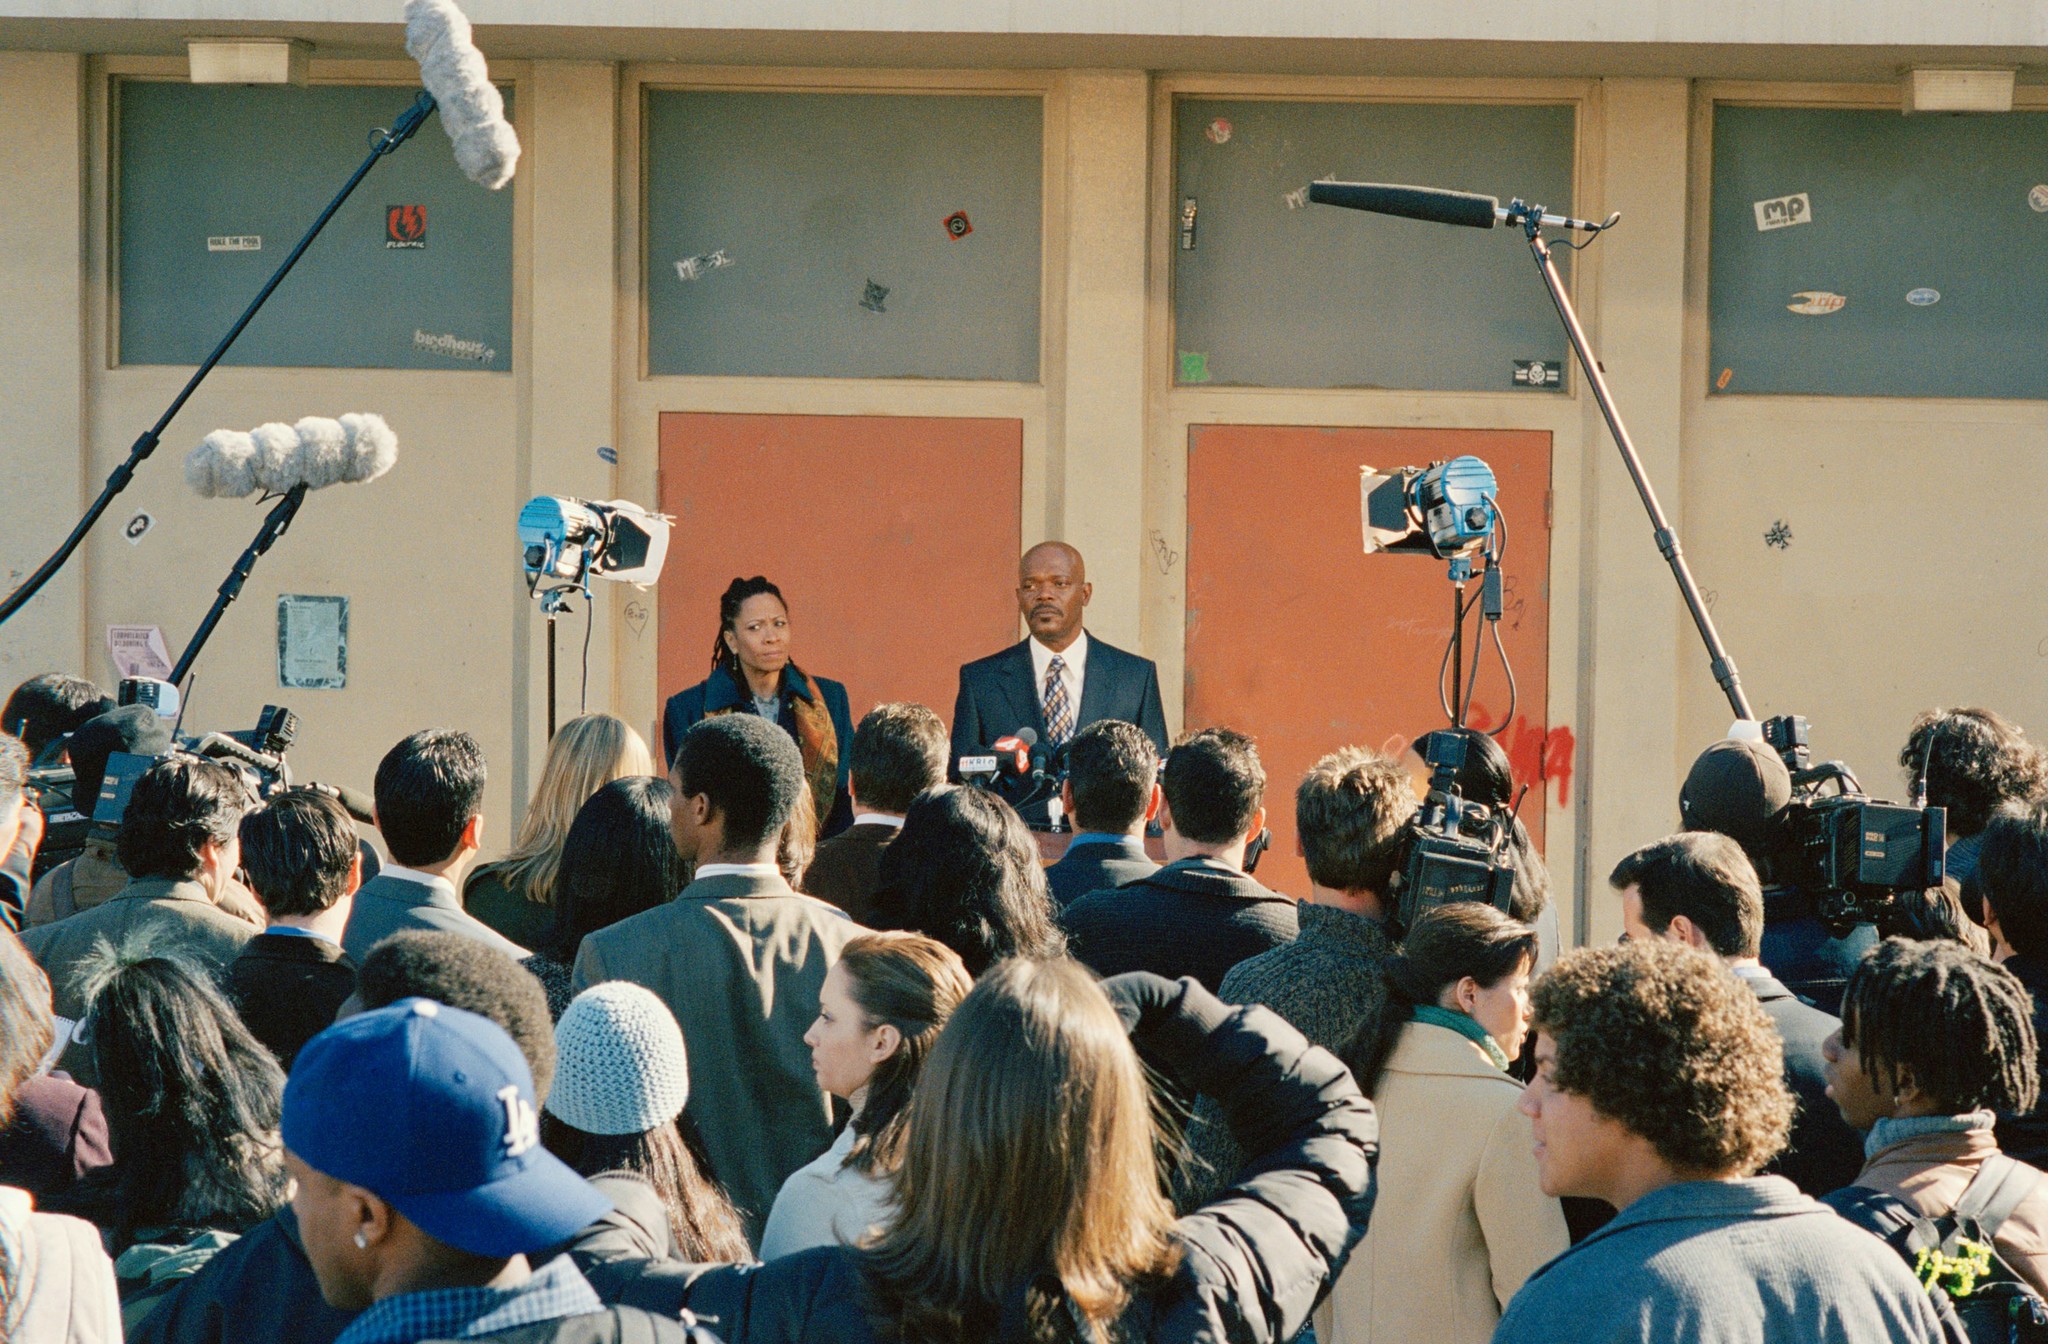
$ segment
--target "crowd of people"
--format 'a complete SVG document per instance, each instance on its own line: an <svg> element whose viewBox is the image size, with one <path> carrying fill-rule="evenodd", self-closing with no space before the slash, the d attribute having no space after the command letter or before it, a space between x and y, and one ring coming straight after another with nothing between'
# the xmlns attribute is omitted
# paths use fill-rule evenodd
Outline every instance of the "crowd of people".
<svg viewBox="0 0 2048 1344"><path fill-rule="evenodd" d="M0 715L0 1340L399 1344L415 1340L974 1341L1929 1341L2048 1338L2048 1120L2040 1080L2048 1028L2048 754L1990 710L1932 710L1910 726L1900 758L1908 787L1947 809L1950 880L1846 929L1785 878L1786 764L1757 742L1728 740L1701 755L1675 811L1685 828L1621 857L1602 892L1619 944L1568 950L1537 846L1511 822L1512 897L1411 909L1400 900L1412 821L1431 778L1420 754L1342 745L1276 791L1248 735L1199 727L1163 753L1137 724L1105 718L1073 732L1058 795L1072 841L1049 867L1026 820L995 791L948 782L949 728L929 707L884 703L809 751L805 717L848 718L837 682L758 679L744 649L777 638L772 587L730 595L722 636L730 703L669 713L658 760L632 726L589 713L555 735L511 846L483 865L487 760L468 732L426 728L395 744L376 770L370 834L325 790L252 788L247 772L179 750L154 712L62 675L25 682ZM52 865L30 767L63 765L92 799L114 751L161 757L135 780L116 828ZM1460 795L1505 813L1517 784L1492 738L1466 729ZM1270 811L1291 806L1308 890L1275 892L1256 875Z"/></svg>

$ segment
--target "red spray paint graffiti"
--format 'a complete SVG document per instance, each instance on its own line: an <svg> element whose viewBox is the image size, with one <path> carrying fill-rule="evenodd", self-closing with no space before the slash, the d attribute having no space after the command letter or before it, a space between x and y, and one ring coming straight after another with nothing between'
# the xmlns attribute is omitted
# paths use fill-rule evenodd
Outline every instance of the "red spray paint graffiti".
<svg viewBox="0 0 2048 1344"><path fill-rule="evenodd" d="M1513 776L1517 782L1536 787L1547 796L1549 783L1556 782L1558 805L1569 805L1576 745L1575 736L1569 726L1559 726L1544 732L1530 722L1526 715L1518 715L1498 739L1509 758ZM1474 704L1467 717L1468 722L1481 727L1492 725L1496 719L1484 705Z"/></svg>

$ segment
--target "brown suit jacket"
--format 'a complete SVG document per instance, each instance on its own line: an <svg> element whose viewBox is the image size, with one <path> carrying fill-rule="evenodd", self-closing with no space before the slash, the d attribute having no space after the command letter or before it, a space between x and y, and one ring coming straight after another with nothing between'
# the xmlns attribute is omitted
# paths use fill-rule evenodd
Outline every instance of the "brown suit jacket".
<svg viewBox="0 0 2048 1344"><path fill-rule="evenodd" d="M713 1171L744 1215L750 1243L758 1247L765 1220L784 1179L822 1153L834 1139L829 1099L818 1086L803 1036L818 1013L820 988L842 945L865 930L832 905L794 891L781 879L728 874L693 881L672 902L589 934L581 944L572 976L575 992L608 980L626 980L648 987L667 1003L683 1032L691 1086L686 1112L700 1131Z"/></svg>
<svg viewBox="0 0 2048 1344"><path fill-rule="evenodd" d="M881 855L900 830L894 825L858 819L851 828L820 844L802 880L804 892L840 907L857 923L870 925Z"/></svg>

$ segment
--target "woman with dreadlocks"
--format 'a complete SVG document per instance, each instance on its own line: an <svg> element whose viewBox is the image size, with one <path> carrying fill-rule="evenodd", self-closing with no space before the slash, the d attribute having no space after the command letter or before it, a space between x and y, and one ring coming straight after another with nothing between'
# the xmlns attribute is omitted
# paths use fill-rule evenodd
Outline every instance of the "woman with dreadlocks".
<svg viewBox="0 0 2048 1344"><path fill-rule="evenodd" d="M1873 1191L1900 1200L1931 1220L1949 1217L1981 1168L2000 1155L1993 1131L1994 1113L2032 1110L2037 1098L2036 1042L2029 994L2014 974L1954 942L1891 939L1878 946L1853 972L1845 987L1841 1028L1823 1044L1828 1093L1850 1125L1867 1132L1867 1162L1852 1186L1827 1198L1841 1210L1870 1202ZM2033 1188L1994 1233L1993 1248L2005 1265L2040 1293L2048 1294L2048 1186L2032 1168L2020 1167L2020 1176L2033 1176Z"/></svg>
<svg viewBox="0 0 2048 1344"><path fill-rule="evenodd" d="M685 730L702 719L727 713L754 713L777 723L798 742L818 822L817 839L829 838L852 823L848 781L853 724L844 684L800 671L790 655L790 611L779 587L764 576L734 579L720 598L720 624L712 649L711 671L706 679L668 698L663 715L664 760L673 761Z"/></svg>

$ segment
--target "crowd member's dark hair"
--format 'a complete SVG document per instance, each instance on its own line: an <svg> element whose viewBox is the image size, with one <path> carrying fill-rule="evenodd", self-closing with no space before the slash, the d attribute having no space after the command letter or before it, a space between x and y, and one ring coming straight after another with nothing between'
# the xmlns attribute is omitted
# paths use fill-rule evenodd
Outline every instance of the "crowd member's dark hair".
<svg viewBox="0 0 2048 1344"><path fill-rule="evenodd" d="M1296 830L1312 883L1339 891L1389 892L1397 866L1406 850L1406 829L1418 805L1406 770L1385 755L1362 747L1346 747L1322 757L1306 771L1295 793Z"/></svg>
<svg viewBox="0 0 2048 1344"><path fill-rule="evenodd" d="M926 936L900 931L861 934L842 947L838 966L846 973L851 995L870 1030L887 1023L901 1038L895 1051L874 1069L863 1105L849 1123L857 1134L843 1165L862 1174L885 1175L899 1167L907 1131L907 1109L922 1067L947 1019L971 991L973 982L963 962L952 949Z"/></svg>
<svg viewBox="0 0 2048 1344"><path fill-rule="evenodd" d="M1162 787L1175 831L1185 838L1199 843L1224 845L1245 837L1265 798L1266 776L1253 740L1240 732L1221 727L1200 730L1185 737L1168 752L1162 778Z"/></svg>
<svg viewBox="0 0 2048 1344"><path fill-rule="evenodd" d="M385 754L375 774L373 788L377 822L394 862L410 867L443 863L455 853L465 827L480 812L487 779L486 760L479 744L470 734L459 730L429 729L409 735Z"/></svg>
<svg viewBox="0 0 2048 1344"><path fill-rule="evenodd" d="M117 836L116 853L122 868L132 878L192 878L201 871L201 852L207 842L222 847L233 841L250 799L245 785L231 769L215 762L189 757L174 757L152 765L134 784Z"/></svg>
<svg viewBox="0 0 2048 1344"><path fill-rule="evenodd" d="M1991 948L1988 932L1970 917L1960 883L1948 876L1939 887L1898 892L1885 921L1887 930L1895 935L1915 940L1948 940L1981 955L1990 956Z"/></svg>
<svg viewBox="0 0 2048 1344"><path fill-rule="evenodd" d="M1997 919L2004 941L2017 952L2032 957L2048 957L2048 801L2005 805L1995 812L1983 832L1974 884L1990 914Z"/></svg>
<svg viewBox="0 0 2048 1344"><path fill-rule="evenodd" d="M1445 991L1469 976L1483 988L1491 988L1520 969L1533 966L1538 942L1534 928L1490 906L1475 902L1456 902L1431 908L1418 918L1399 948L1382 962L1381 974L1387 989L1386 1005L1377 1022L1363 1027L1341 1053L1365 1095L1375 1097L1387 1063L1418 1006L1437 1003Z"/></svg>
<svg viewBox="0 0 2048 1344"><path fill-rule="evenodd" d="M735 632L740 607L750 598L762 595L773 596L783 607L785 614L789 612L789 604L779 587L765 576L757 575L747 578L735 577L721 595L719 605L719 628L714 637L711 665L714 670L722 668L744 687L746 683L737 655L726 643L725 635Z"/></svg>
<svg viewBox="0 0 2048 1344"><path fill-rule="evenodd" d="M1456 780L1461 796L1468 801L1480 803L1498 812L1508 812L1515 807L1517 791L1508 755L1495 738L1480 730L1468 727L1443 730L1456 732L1466 741L1466 754ZM1530 833L1517 814L1513 815L1509 828L1509 849L1515 872L1509 913L1521 921L1532 922L1547 908L1550 886L1547 869ZM1413 740L1411 750L1421 758L1428 734Z"/></svg>
<svg viewBox="0 0 2048 1344"><path fill-rule="evenodd" d="M285 1075L268 1050L248 1031L208 974L174 955L151 954L141 939L118 949L104 945L80 967L88 1003L87 1028L114 1162L85 1178L65 1198L65 1207L88 1213L123 1248L144 1228L247 1230L282 1207L288 1187L277 1130Z"/></svg>
<svg viewBox="0 0 2048 1344"><path fill-rule="evenodd" d="M242 864L253 892L272 917L308 916L330 909L348 891L348 881L360 851L355 824L338 801L315 789L297 788L275 795L243 818L240 825Z"/></svg>
<svg viewBox="0 0 2048 1344"><path fill-rule="evenodd" d="M16 687L0 710L0 731L21 738L32 759L40 757L52 743L79 729L85 722L115 707L114 701L90 680L56 673L49 673L30 678Z"/></svg>
<svg viewBox="0 0 2048 1344"><path fill-rule="evenodd" d="M541 1135L544 1147L585 1177L623 1173L640 1178L652 1186L665 1208L678 1259L695 1264L743 1263L754 1259L741 1218L724 1190L708 1176L680 1133L677 1120L670 1119L645 1132L620 1135L596 1135L570 1125L544 1108L540 1112Z"/></svg>
<svg viewBox="0 0 2048 1344"><path fill-rule="evenodd" d="M918 794L944 781L949 745L945 725L927 705L896 701L877 706L862 717L853 734L848 760L852 789L862 807L888 813L903 814Z"/></svg>
<svg viewBox="0 0 2048 1344"><path fill-rule="evenodd" d="M1870 951L1852 971L1844 989L1841 1016L1842 1043L1858 1051L1863 1070L1883 1091L1894 1092L1905 1075L1948 1116L1984 1109L2017 1114L2032 1112L2039 1097L2032 997L2014 973L1951 941L1913 941L1893 936Z"/></svg>
<svg viewBox="0 0 2048 1344"><path fill-rule="evenodd" d="M1910 788L1922 780L1923 767L1928 804L1947 808L1946 829L1950 839L1969 837L1982 831L1999 805L2026 802L2048 796L2048 753L2027 738L2022 728L1988 708L1931 709L1915 718L1898 758Z"/></svg>
<svg viewBox="0 0 2048 1344"><path fill-rule="evenodd" d="M732 713L701 720L684 734L673 767L673 781L684 798L707 796L714 812L722 819L725 846L735 849L751 849L780 832L796 807L798 794L807 788L801 754L794 740L779 726L751 713Z"/></svg>
<svg viewBox="0 0 2048 1344"><path fill-rule="evenodd" d="M1068 748L1068 784L1073 795L1073 829L1115 833L1127 833L1144 815L1160 771L1157 749L1149 735L1128 721L1108 719L1092 723L1075 734Z"/></svg>
<svg viewBox="0 0 2048 1344"><path fill-rule="evenodd" d="M670 824L674 787L665 779L631 776L603 785L581 806L564 840L554 888L554 921L542 950L551 960L570 965L584 936L669 901L684 885L684 864L676 848Z"/></svg>
<svg viewBox="0 0 2048 1344"><path fill-rule="evenodd" d="M1764 923L1761 887L1754 867L1736 840L1714 832L1681 832L1645 846L1622 858L1609 877L1615 891L1638 888L1645 923L1655 932L1662 933L1676 916L1683 915L1699 930L1711 949L1722 957L1757 957Z"/></svg>
<svg viewBox="0 0 2048 1344"><path fill-rule="evenodd" d="M0 806L9 803L21 796L25 789L30 762L29 752L20 740L0 731Z"/></svg>
<svg viewBox="0 0 2048 1344"><path fill-rule="evenodd" d="M992 964L1010 956L1049 957L1064 955L1067 940L1057 927L1043 867L1029 830L1008 803L983 790L947 785L927 791L912 802L898 836L881 852L874 906L876 926L926 934L956 951L972 976L978 977Z"/></svg>
<svg viewBox="0 0 2048 1344"><path fill-rule="evenodd" d="M451 931L414 929L394 933L372 947L358 970L356 998L362 1010L373 1010L412 996L424 998L486 1017L509 1034L528 1063L536 1097L546 1098L554 1075L556 1055L553 1027L544 988L534 975L494 947L468 935Z"/></svg>
<svg viewBox="0 0 2048 1344"><path fill-rule="evenodd" d="M158 757L172 747L171 729L149 706L138 704L116 708L87 721L73 733L67 748L74 775L71 796L89 812L99 795L110 756L116 751Z"/></svg>

